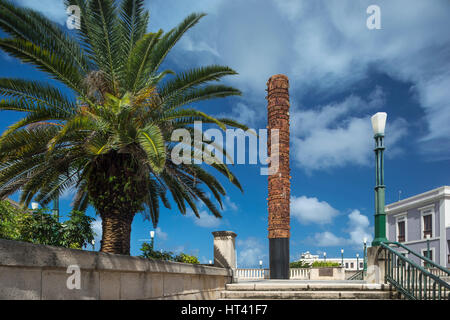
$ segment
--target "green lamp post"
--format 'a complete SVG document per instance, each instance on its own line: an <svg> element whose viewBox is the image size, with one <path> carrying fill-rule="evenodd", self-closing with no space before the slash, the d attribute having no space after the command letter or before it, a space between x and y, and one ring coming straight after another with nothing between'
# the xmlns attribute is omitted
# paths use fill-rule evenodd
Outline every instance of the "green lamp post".
<svg viewBox="0 0 450 320"><path fill-rule="evenodd" d="M357 271L359 271L359 254L358 253L356 254L357 260Z"/></svg>
<svg viewBox="0 0 450 320"><path fill-rule="evenodd" d="M430 248L430 236L428 233L426 236L427 247L427 251L426 258L430 259L431 261ZM430 266L428 262L425 265L426 268L430 268Z"/></svg>
<svg viewBox="0 0 450 320"><path fill-rule="evenodd" d="M341 249L341 265L343 269L344 267L344 249Z"/></svg>
<svg viewBox="0 0 450 320"><path fill-rule="evenodd" d="M364 254L363 252L364 256L363 263L363 268L364 272L367 271L367 238L365 238L363 239L364 243L364 249L363 247Z"/></svg>
<svg viewBox="0 0 450 320"><path fill-rule="evenodd" d="M53 206L52 213L56 218L59 223L59 217L60 213L59 208L59 196L56 196L53 201Z"/></svg>
<svg viewBox="0 0 450 320"><path fill-rule="evenodd" d="M372 243L372 246L378 246L383 242L387 241L386 234L386 226L385 203L384 167L384 134L387 116L387 114L383 112L377 112L371 119L374 135L375 142L376 170L375 202L375 238Z"/></svg>
<svg viewBox="0 0 450 320"><path fill-rule="evenodd" d="M151 242L150 246L151 244L151 249L154 250L154 243L155 231L151 230L153 231L150 231Z"/></svg>

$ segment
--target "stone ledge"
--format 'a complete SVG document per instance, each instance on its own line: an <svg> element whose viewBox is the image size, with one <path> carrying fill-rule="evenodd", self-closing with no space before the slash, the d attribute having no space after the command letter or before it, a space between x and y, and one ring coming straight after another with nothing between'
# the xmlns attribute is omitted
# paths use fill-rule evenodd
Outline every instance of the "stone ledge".
<svg viewBox="0 0 450 320"><path fill-rule="evenodd" d="M228 269L174 262L162 261L153 261L142 258L72 249L43 245L0 239L0 265L7 267L40 268L66 268L70 265L78 265L80 269L100 271L127 272L144 272L167 273L194 274L216 276L232 276L232 271Z"/></svg>

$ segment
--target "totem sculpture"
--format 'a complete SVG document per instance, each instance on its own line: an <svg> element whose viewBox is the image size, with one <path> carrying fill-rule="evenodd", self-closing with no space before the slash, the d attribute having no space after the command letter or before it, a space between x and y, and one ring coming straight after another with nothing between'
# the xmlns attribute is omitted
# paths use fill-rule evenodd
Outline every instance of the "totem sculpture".
<svg viewBox="0 0 450 320"><path fill-rule="evenodd" d="M289 153L289 109L290 105L289 98L289 79L284 75L274 75L267 81L268 93L267 97L268 103L268 130L269 134L268 145L268 153L269 159L276 157L279 160L277 172L272 172L268 177L268 226L270 274L270 279L289 279L289 250L290 228L290 176ZM278 134L279 148L272 148L271 143L273 134Z"/></svg>

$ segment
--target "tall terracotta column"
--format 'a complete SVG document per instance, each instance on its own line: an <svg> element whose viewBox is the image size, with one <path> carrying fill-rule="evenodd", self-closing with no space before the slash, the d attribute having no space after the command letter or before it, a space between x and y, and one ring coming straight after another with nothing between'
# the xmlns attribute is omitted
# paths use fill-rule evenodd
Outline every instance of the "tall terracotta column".
<svg viewBox="0 0 450 320"><path fill-rule="evenodd" d="M267 82L268 90L268 129L269 133L268 146L268 152L269 158L278 156L279 163L277 172L268 176L268 235L269 241L270 279L289 279L289 249L290 227L290 176L289 153L289 79L284 75L274 75ZM271 136L276 133L271 130L278 129L279 140L278 151L278 155L272 151L271 140ZM278 148L274 148L275 152Z"/></svg>

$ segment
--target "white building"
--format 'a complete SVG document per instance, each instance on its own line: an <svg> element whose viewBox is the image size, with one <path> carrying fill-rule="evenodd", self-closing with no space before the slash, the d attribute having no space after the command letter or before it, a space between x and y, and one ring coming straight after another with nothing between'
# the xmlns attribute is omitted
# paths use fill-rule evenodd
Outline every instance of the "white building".
<svg viewBox="0 0 450 320"><path fill-rule="evenodd" d="M450 267L450 186L444 186L404 199L386 206L385 211L387 216L386 223L386 235L388 240L401 243L413 251L429 258L442 266ZM413 255L409 255L405 252L399 251L403 253L410 259L417 263L425 263Z"/></svg>
<svg viewBox="0 0 450 320"><path fill-rule="evenodd" d="M325 256L320 257L319 255L313 255L308 251L306 252L301 254L300 258L299 260L309 264L311 264L315 261L321 261L334 262L339 263L340 266L342 262L342 258L333 258L323 257ZM344 263L344 269L346 270L353 271L362 270L364 265L363 257L347 258L344 257L343 261Z"/></svg>

